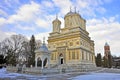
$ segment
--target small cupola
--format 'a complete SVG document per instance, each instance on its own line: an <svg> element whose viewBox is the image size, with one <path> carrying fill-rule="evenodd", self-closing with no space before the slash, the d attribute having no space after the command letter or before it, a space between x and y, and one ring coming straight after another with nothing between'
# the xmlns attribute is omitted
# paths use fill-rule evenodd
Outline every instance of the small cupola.
<svg viewBox="0 0 120 80"><path fill-rule="evenodd" d="M105 46L109 46L109 45L106 41Z"/></svg>
<svg viewBox="0 0 120 80"><path fill-rule="evenodd" d="M57 14L56 17L56 18L57 19L53 20L52 25L53 23L53 32L60 32L61 22L58 18Z"/></svg>
<svg viewBox="0 0 120 80"><path fill-rule="evenodd" d="M36 50L36 52L45 53L50 53L45 43L45 39L43 39L43 43L41 47L40 45L40 48Z"/></svg>

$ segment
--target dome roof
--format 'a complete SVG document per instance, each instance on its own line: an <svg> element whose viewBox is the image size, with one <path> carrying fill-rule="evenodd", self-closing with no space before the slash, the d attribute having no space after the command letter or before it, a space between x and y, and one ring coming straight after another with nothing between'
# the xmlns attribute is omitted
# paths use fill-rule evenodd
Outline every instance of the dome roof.
<svg viewBox="0 0 120 80"><path fill-rule="evenodd" d="M73 15L75 13L71 11L66 14L67 15Z"/></svg>
<svg viewBox="0 0 120 80"><path fill-rule="evenodd" d="M55 22L60 22L61 24L61 21L59 20L57 15L56 14L56 19L52 21Z"/></svg>
<svg viewBox="0 0 120 80"><path fill-rule="evenodd" d="M46 45L45 46L45 42L44 40L42 46L40 46L40 48L36 50L36 52L49 53L50 53Z"/></svg>
<svg viewBox="0 0 120 80"><path fill-rule="evenodd" d="M43 44L39 49L40 52L49 52L48 49L44 43Z"/></svg>
<svg viewBox="0 0 120 80"><path fill-rule="evenodd" d="M79 15L80 17L80 14L79 13L70 11L71 12L68 12L65 16L65 17L68 16Z"/></svg>
<svg viewBox="0 0 120 80"><path fill-rule="evenodd" d="M105 46L109 46L107 42L106 41Z"/></svg>
<svg viewBox="0 0 120 80"><path fill-rule="evenodd" d="M55 22L55 21L58 22L62 22L57 18L54 20L52 21Z"/></svg>

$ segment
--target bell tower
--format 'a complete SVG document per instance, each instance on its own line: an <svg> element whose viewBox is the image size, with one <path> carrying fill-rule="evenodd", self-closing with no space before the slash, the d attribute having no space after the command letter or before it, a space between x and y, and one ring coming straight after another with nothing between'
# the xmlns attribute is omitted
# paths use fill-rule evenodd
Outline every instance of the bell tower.
<svg viewBox="0 0 120 80"><path fill-rule="evenodd" d="M57 14L56 16L56 19L52 22L53 26L53 33L56 32L60 33L58 32L60 32L61 22L58 18Z"/></svg>
<svg viewBox="0 0 120 80"><path fill-rule="evenodd" d="M106 41L104 48L104 54L106 59L108 59L108 55L112 54L110 52L110 47Z"/></svg>

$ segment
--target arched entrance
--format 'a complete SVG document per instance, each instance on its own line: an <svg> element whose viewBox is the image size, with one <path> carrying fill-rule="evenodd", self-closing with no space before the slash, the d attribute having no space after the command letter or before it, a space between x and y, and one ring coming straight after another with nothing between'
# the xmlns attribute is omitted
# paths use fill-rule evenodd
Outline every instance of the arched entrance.
<svg viewBox="0 0 120 80"><path fill-rule="evenodd" d="M64 60L62 52L59 56L59 62L60 64L64 64Z"/></svg>
<svg viewBox="0 0 120 80"><path fill-rule="evenodd" d="M45 67L47 64L48 60L49 59L45 58L43 66Z"/></svg>
<svg viewBox="0 0 120 80"><path fill-rule="evenodd" d="M37 66L40 67L42 66L42 61L40 57L37 59Z"/></svg>
<svg viewBox="0 0 120 80"><path fill-rule="evenodd" d="M40 57L38 58L37 59L37 65L38 67L42 67L42 61ZM48 62L48 59L46 57L43 61L43 67L46 67Z"/></svg>
<svg viewBox="0 0 120 80"><path fill-rule="evenodd" d="M61 58L60 61L61 64L63 64L63 58Z"/></svg>

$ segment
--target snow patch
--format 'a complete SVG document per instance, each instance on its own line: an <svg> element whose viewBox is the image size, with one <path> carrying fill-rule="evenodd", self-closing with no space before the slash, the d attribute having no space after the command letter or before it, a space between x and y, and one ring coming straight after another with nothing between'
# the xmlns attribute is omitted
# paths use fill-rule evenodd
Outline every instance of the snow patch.
<svg viewBox="0 0 120 80"><path fill-rule="evenodd" d="M6 72L6 68L2 68L1 70L0 68L0 73L2 73Z"/></svg>
<svg viewBox="0 0 120 80"><path fill-rule="evenodd" d="M35 80L41 77L33 75L22 74L18 73L8 73L6 70L6 68L2 68L1 70L0 68L0 78L13 78L11 79L19 77L24 77L28 79L29 80ZM44 78L42 80L44 80L45 76ZM19 79L19 80L23 80L21 79ZM42 79L38 79L40 80ZM18 80L18 79L17 79L17 80Z"/></svg>
<svg viewBox="0 0 120 80"><path fill-rule="evenodd" d="M1 70L0 68L0 79L4 78L8 78L20 80L23 80L24 77L26 80L47 80L45 79L49 77L53 77L60 78L58 77L68 76L69 72L68 74L62 74L48 75L31 75L16 73L10 73L6 71L6 68L2 68ZM110 73L89 73L91 74L80 75L75 77L69 78L67 79L72 80L120 80L120 74Z"/></svg>
<svg viewBox="0 0 120 80"><path fill-rule="evenodd" d="M68 79L77 80L120 80L120 74L110 73L91 73L93 74L80 75L76 77L70 78Z"/></svg>

